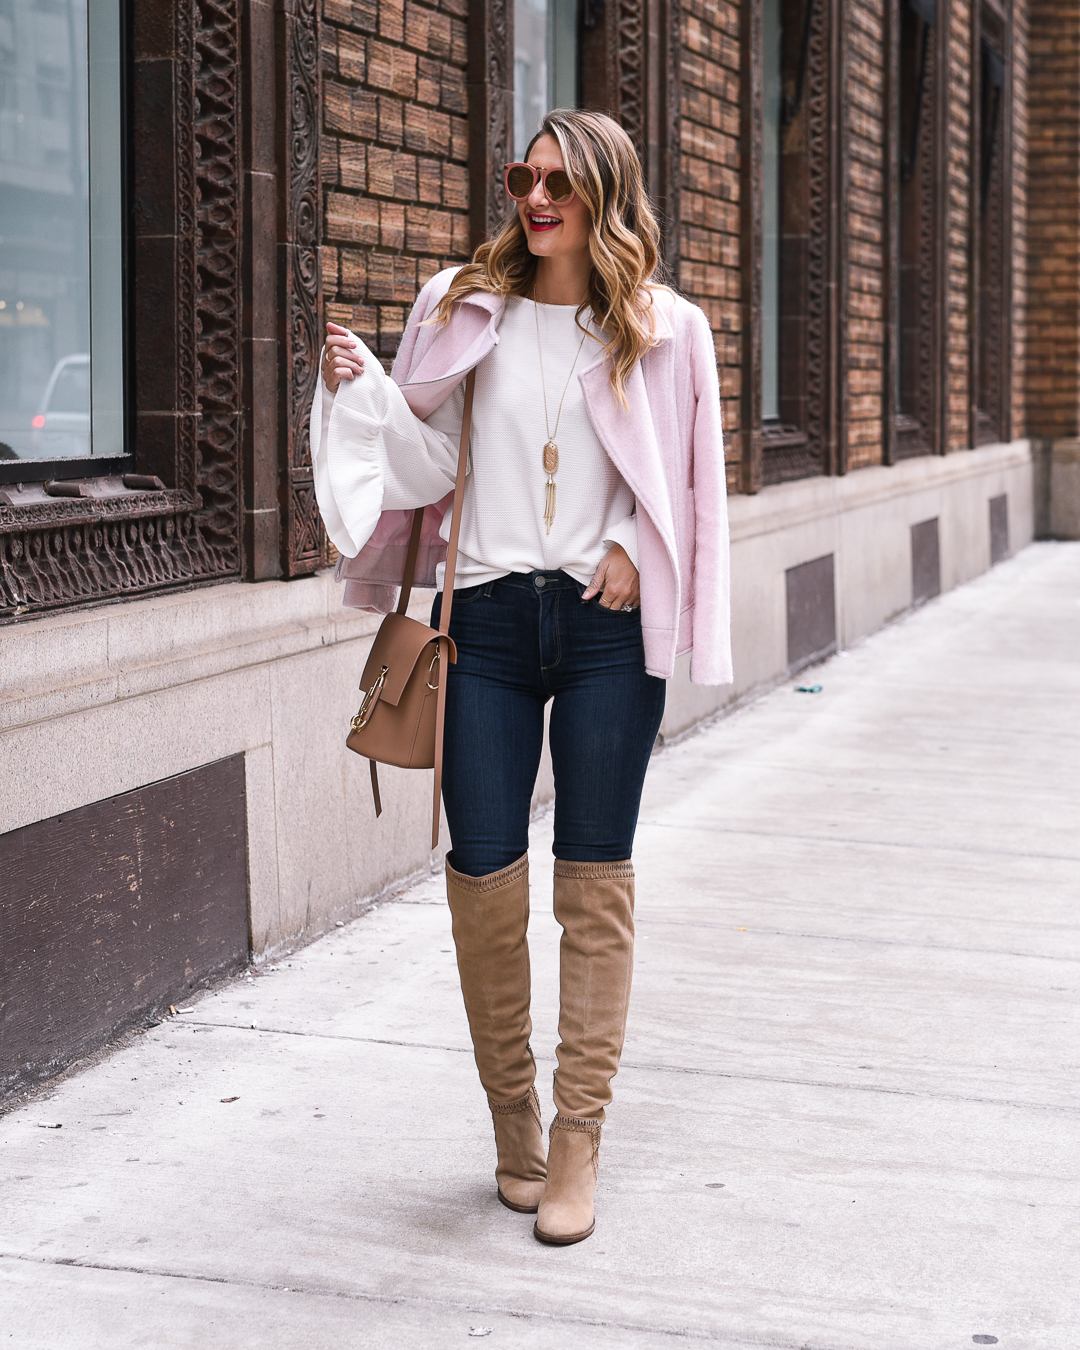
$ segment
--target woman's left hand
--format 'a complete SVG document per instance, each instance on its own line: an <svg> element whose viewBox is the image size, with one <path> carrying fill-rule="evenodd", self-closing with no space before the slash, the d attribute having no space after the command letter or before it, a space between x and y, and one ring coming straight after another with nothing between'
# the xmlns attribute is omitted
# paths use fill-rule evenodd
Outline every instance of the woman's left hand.
<svg viewBox="0 0 1080 1350"><path fill-rule="evenodd" d="M601 594L600 605L610 609L637 608L640 604L639 572L623 548L615 543L602 560L589 585L583 593L581 600L585 601Z"/></svg>

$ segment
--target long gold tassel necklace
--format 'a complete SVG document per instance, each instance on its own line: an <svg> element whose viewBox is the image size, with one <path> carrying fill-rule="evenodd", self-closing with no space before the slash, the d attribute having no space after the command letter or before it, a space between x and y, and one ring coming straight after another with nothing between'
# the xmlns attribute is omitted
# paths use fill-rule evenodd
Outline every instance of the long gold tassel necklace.
<svg viewBox="0 0 1080 1350"><path fill-rule="evenodd" d="M559 402L554 431L550 425L543 365L537 302L533 299L536 328L538 353L544 408L546 433L548 438L543 448L542 459L543 468L547 476L544 517L546 533L550 534L556 511L556 491L555 478L559 465L559 452L555 438L557 434L565 397L585 340L588 333L584 331Z"/></svg>

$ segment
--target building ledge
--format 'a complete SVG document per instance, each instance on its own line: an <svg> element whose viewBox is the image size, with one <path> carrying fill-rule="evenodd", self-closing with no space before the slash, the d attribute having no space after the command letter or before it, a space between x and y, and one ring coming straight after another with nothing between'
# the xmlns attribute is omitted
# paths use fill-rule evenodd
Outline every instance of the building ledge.
<svg viewBox="0 0 1080 1350"><path fill-rule="evenodd" d="M1028 463L1032 455L1030 442L1024 439L1009 443L1000 443L940 456L924 456L904 460L894 465L863 468L842 476L808 478L767 487L755 495L739 495L728 498L732 543L790 528L825 517L852 512L919 491L944 488L957 481Z"/></svg>
<svg viewBox="0 0 1080 1350"><path fill-rule="evenodd" d="M16 626L0 628L0 731L173 687L344 642L361 640L375 632L381 616L345 609L340 602L341 589L329 570L291 581L235 582L23 621ZM426 623L433 593L417 591L409 611Z"/></svg>

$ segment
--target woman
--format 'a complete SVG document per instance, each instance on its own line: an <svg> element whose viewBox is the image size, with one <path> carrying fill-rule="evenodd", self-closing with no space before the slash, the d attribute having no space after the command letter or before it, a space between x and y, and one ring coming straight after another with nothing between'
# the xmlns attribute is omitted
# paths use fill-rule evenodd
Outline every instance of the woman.
<svg viewBox="0 0 1080 1350"><path fill-rule="evenodd" d="M347 604L389 610L414 507L430 504L416 580L440 586L462 414L464 375L477 369L472 431L450 632L458 653L447 684L443 792L451 843L445 874L461 983L479 1074L494 1116L498 1197L512 1210L537 1214L534 1233L543 1242L568 1245L591 1235L600 1132L624 1038L632 968L634 881L631 853L642 787L676 655L691 651L691 679L710 684L730 682L726 501L716 364L711 330L701 311L656 281L658 234L632 143L614 120L592 112L558 111L548 114L523 163L506 167L505 184L517 210L466 267L442 271L423 288L410 317L390 379L355 335L330 323L311 427L316 490L328 533L341 554ZM550 1146L545 1156L530 1034L528 824L548 699L552 700L549 738L555 782L554 913L561 927L561 1005Z"/></svg>

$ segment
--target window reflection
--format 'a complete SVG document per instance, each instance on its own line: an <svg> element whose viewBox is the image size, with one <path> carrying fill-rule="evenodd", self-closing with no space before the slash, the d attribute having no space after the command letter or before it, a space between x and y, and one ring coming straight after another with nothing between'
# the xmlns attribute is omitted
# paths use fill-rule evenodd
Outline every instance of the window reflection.
<svg viewBox="0 0 1080 1350"><path fill-rule="evenodd" d="M546 112L555 107L574 107L578 104L577 41L577 0L514 0L514 158L522 159Z"/></svg>
<svg viewBox="0 0 1080 1350"><path fill-rule="evenodd" d="M526 148L547 109L547 0L515 0L514 12L514 156L518 161L524 158Z"/></svg>
<svg viewBox="0 0 1080 1350"><path fill-rule="evenodd" d="M55 458L122 451L120 308L119 103L119 21L116 1L92 0L89 16L86 0L0 0L0 458ZM93 315L102 285L109 289L100 309L110 328L112 352L104 357L101 372L91 370ZM92 447L91 395L104 379L110 387L102 396L110 417L109 434ZM92 184L91 134L112 141L105 154L109 168ZM105 201L104 246L90 236L95 201ZM90 90L91 68L104 84L104 90Z"/></svg>

